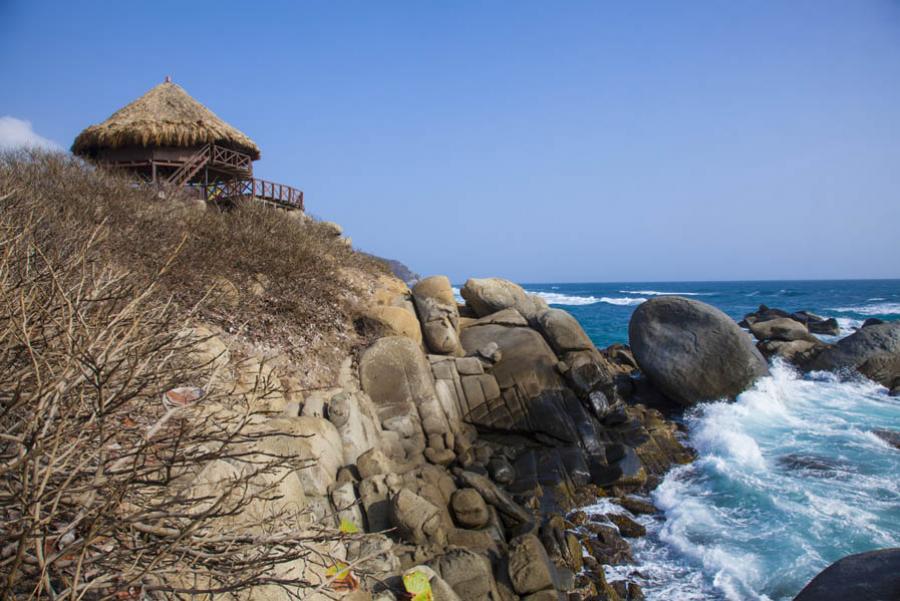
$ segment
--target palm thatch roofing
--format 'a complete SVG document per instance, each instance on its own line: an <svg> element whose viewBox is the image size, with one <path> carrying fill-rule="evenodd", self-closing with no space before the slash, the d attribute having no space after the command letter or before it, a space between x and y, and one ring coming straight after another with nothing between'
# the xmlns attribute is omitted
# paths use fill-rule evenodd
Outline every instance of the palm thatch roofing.
<svg viewBox="0 0 900 601"><path fill-rule="evenodd" d="M117 111L102 123L90 126L80 133L72 145L72 152L78 155L95 156L102 149L113 149L136 146L145 147L190 147L210 143L222 145L249 154L254 161L260 158L260 149L248 136L226 123L211 111L193 98L181 86L166 80L136 100Z"/></svg>

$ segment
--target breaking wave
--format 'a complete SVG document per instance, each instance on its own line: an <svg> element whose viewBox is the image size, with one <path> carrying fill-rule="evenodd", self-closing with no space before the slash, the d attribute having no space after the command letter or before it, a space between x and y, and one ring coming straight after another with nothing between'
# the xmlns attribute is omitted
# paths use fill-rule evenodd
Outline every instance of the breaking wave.
<svg viewBox="0 0 900 601"><path fill-rule="evenodd" d="M894 302L881 303L854 307L837 307L829 310L840 312L850 312L865 315L887 315L900 314L900 303Z"/></svg>
<svg viewBox="0 0 900 601"><path fill-rule="evenodd" d="M716 293L710 292L685 292L675 291L669 292L665 291L645 290L620 290L619 292L626 294L633 294L651 296L678 295L676 296L706 296L713 295Z"/></svg>
<svg viewBox="0 0 900 601"><path fill-rule="evenodd" d="M774 364L771 373L732 403L719 402L700 406L687 415L689 442L699 454L695 463L672 470L653 494L654 503L666 514L664 522L652 516L635 517L648 528L648 536L632 541L637 565L619 568L640 575L648 601L726 600L790 601L817 571L843 556L861 551L900 545L900 482L894 476L900 472L900 453L871 434L874 428L900 429L900 403L888 396L884 388L869 382L845 382L830 374L814 374L802 377L781 363Z"/></svg>
<svg viewBox="0 0 900 601"><path fill-rule="evenodd" d="M612 305L627 306L634 306L646 301L646 298L619 297L606 297L569 295L555 292L534 292L549 304L554 305L571 306L590 305L598 303L604 303Z"/></svg>

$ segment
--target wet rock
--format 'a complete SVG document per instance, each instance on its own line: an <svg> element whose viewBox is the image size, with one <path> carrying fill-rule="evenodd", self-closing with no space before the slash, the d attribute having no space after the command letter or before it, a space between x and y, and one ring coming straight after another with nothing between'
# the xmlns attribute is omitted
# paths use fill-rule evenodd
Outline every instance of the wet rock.
<svg viewBox="0 0 900 601"><path fill-rule="evenodd" d="M752 342L751 338L720 310L701 302L673 296L655 298L641 304L633 313L629 326L629 339L631 348L642 371L666 396L687 405L702 401L734 397L752 384L754 380L769 373L766 362Z"/></svg>
<svg viewBox="0 0 900 601"><path fill-rule="evenodd" d="M884 429L874 429L873 433L893 447L900 449L900 431Z"/></svg>
<svg viewBox="0 0 900 601"><path fill-rule="evenodd" d="M611 524L602 524L591 522L584 527L595 535L582 541L591 555L602 564L617 565L632 562L633 558L630 545L624 540L616 527Z"/></svg>
<svg viewBox="0 0 900 601"><path fill-rule="evenodd" d="M848 556L832 564L820 573L795 597L793 601L845 601L858 599L868 601L898 601L900 589L900 547L867 552Z"/></svg>
<svg viewBox="0 0 900 601"><path fill-rule="evenodd" d="M622 536L632 538L646 536L646 528L624 514L611 513L606 515L607 519L617 526Z"/></svg>
<svg viewBox="0 0 900 601"><path fill-rule="evenodd" d="M857 331L818 353L805 367L814 370L826 370L835 371L845 369L856 369L861 373L887 387L892 388L900 375L900 321L868 326Z"/></svg>
<svg viewBox="0 0 900 601"><path fill-rule="evenodd" d="M636 498L634 497L626 496L613 499L614 502L636 515L649 515L658 513L659 511L651 502Z"/></svg>

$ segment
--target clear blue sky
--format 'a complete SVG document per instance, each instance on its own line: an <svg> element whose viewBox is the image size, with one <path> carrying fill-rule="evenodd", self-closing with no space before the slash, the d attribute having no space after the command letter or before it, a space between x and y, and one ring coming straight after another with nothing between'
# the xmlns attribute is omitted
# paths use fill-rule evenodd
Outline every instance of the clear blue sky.
<svg viewBox="0 0 900 601"><path fill-rule="evenodd" d="M0 115L30 121L36 133L67 147L83 126L100 121L170 75L192 95L257 141L263 152L257 175L304 188L310 212L342 224L358 248L402 260L421 273L447 273L454 281L495 274L524 282L882 277L900 277L900 3L888 0L663 2L447 2L415 0L404 2L53 2L0 0Z"/></svg>

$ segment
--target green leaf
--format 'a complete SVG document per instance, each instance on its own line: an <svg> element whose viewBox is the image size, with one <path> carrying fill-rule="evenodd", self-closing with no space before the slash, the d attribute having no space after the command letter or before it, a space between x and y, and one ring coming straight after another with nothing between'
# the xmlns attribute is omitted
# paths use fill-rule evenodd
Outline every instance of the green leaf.
<svg viewBox="0 0 900 601"><path fill-rule="evenodd" d="M403 580L404 586L407 592L413 594L412 601L433 601L433 595L428 575L423 572L411 572L403 576Z"/></svg>
<svg viewBox="0 0 900 601"><path fill-rule="evenodd" d="M358 526L353 522L346 518L342 518L340 524L339 529L341 533L348 534L354 534L359 532Z"/></svg>

